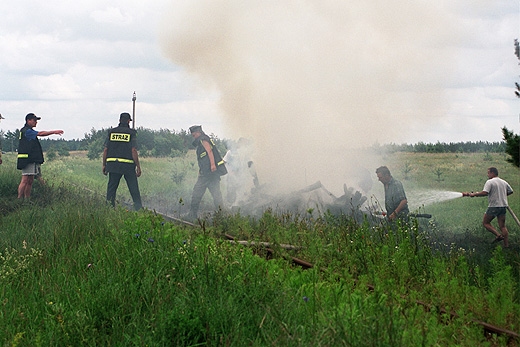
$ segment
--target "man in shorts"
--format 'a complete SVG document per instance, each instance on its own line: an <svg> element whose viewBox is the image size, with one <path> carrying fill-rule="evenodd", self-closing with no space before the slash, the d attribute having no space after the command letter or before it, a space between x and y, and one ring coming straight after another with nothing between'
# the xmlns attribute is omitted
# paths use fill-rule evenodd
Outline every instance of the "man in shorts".
<svg viewBox="0 0 520 347"><path fill-rule="evenodd" d="M511 195L514 192L508 182L498 177L498 170L494 167L490 167L487 172L488 178L482 191L474 193L463 192L463 196L475 197L478 196L488 196L488 207L483 218L483 225L487 230L495 235L495 239L494 242L504 241L504 247L508 248L508 231L505 222L506 211L508 206L507 196ZM501 234L491 225L491 222L496 216Z"/></svg>
<svg viewBox="0 0 520 347"><path fill-rule="evenodd" d="M33 113L28 113L25 118L25 125L20 131L17 162L17 168L22 171L22 178L18 190L18 199L30 198L34 178L41 180L41 171L40 166L44 161L43 152L37 136L47 136L55 134L59 135L63 135L63 130L37 131L33 129L37 125L37 121L41 119Z"/></svg>

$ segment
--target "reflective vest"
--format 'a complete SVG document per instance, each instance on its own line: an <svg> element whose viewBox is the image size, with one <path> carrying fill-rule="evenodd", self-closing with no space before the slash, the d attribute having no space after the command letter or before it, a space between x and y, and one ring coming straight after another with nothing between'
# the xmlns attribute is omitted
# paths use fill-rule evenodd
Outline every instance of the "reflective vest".
<svg viewBox="0 0 520 347"><path fill-rule="evenodd" d="M216 173L217 173L221 176L227 174L227 170L224 164L224 161L221 156L213 140L206 135L207 134L202 133L193 143L194 146L196 146L196 151L199 168L199 173L202 175L206 175L211 174L211 164L209 159L208 154L201 141L207 141L210 145L214 158L217 169Z"/></svg>
<svg viewBox="0 0 520 347"><path fill-rule="evenodd" d="M135 165L132 154L132 148L136 146L136 131L127 126L121 126L121 124L117 127L109 130L105 144L107 151L106 168L107 172L120 172L121 170L125 170L129 168L134 169Z"/></svg>
<svg viewBox="0 0 520 347"><path fill-rule="evenodd" d="M33 163L42 164L44 161L43 152L39 141L37 137L33 140L27 139L26 135L26 131L32 128L26 125L20 130L18 150L17 165L17 169L21 169L25 168L28 164Z"/></svg>

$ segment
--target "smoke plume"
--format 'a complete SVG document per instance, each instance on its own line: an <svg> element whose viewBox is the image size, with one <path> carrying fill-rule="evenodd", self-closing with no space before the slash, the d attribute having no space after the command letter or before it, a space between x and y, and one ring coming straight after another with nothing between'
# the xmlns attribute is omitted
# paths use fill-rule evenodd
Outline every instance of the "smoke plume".
<svg viewBox="0 0 520 347"><path fill-rule="evenodd" d="M378 143L403 143L414 129L427 126L443 115L443 99L440 90L450 71L450 51L446 48L455 38L445 15L435 2L399 0L393 1L368 0L364 1L304 0L273 1L257 0L180 0L174 2L162 25L161 45L167 57L197 79L206 89L218 92L220 112L226 127L233 136L251 138L255 145L255 163L261 183L277 183L278 189L295 189L319 180L333 192L343 188L343 182L355 187L357 178L366 178L367 172L374 177L375 167L386 164L369 157L359 149Z"/></svg>

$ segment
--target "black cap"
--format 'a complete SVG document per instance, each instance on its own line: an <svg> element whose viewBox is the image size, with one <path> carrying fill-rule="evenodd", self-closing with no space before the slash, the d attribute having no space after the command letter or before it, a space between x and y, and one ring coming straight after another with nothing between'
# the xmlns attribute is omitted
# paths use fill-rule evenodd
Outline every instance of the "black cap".
<svg viewBox="0 0 520 347"><path fill-rule="evenodd" d="M38 120L42 119L40 118L42 117L37 117L34 113L30 113L26 115L25 120L26 121L33 119Z"/></svg>
<svg viewBox="0 0 520 347"><path fill-rule="evenodd" d="M189 128L190 132L191 133L198 132L202 132L202 126L200 125L194 125Z"/></svg>
<svg viewBox="0 0 520 347"><path fill-rule="evenodd" d="M126 120L130 120L130 121L132 120L130 114L126 112L122 113L121 112L119 120L121 121Z"/></svg>

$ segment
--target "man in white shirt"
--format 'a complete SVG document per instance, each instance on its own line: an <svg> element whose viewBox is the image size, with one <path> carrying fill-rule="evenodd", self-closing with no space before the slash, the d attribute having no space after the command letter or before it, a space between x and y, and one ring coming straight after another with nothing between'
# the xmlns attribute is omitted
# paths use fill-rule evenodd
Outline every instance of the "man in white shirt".
<svg viewBox="0 0 520 347"><path fill-rule="evenodd" d="M508 247L508 231L505 222L505 217L508 204L507 196L514 192L508 182L498 177L498 170L494 167L490 167L487 172L488 178L482 191L474 193L463 193L463 196L468 196L472 197L479 196L488 196L488 207L483 218L483 226L490 232L496 236L494 242L504 241L504 247ZM491 222L496 216L501 233L499 233L491 224Z"/></svg>

